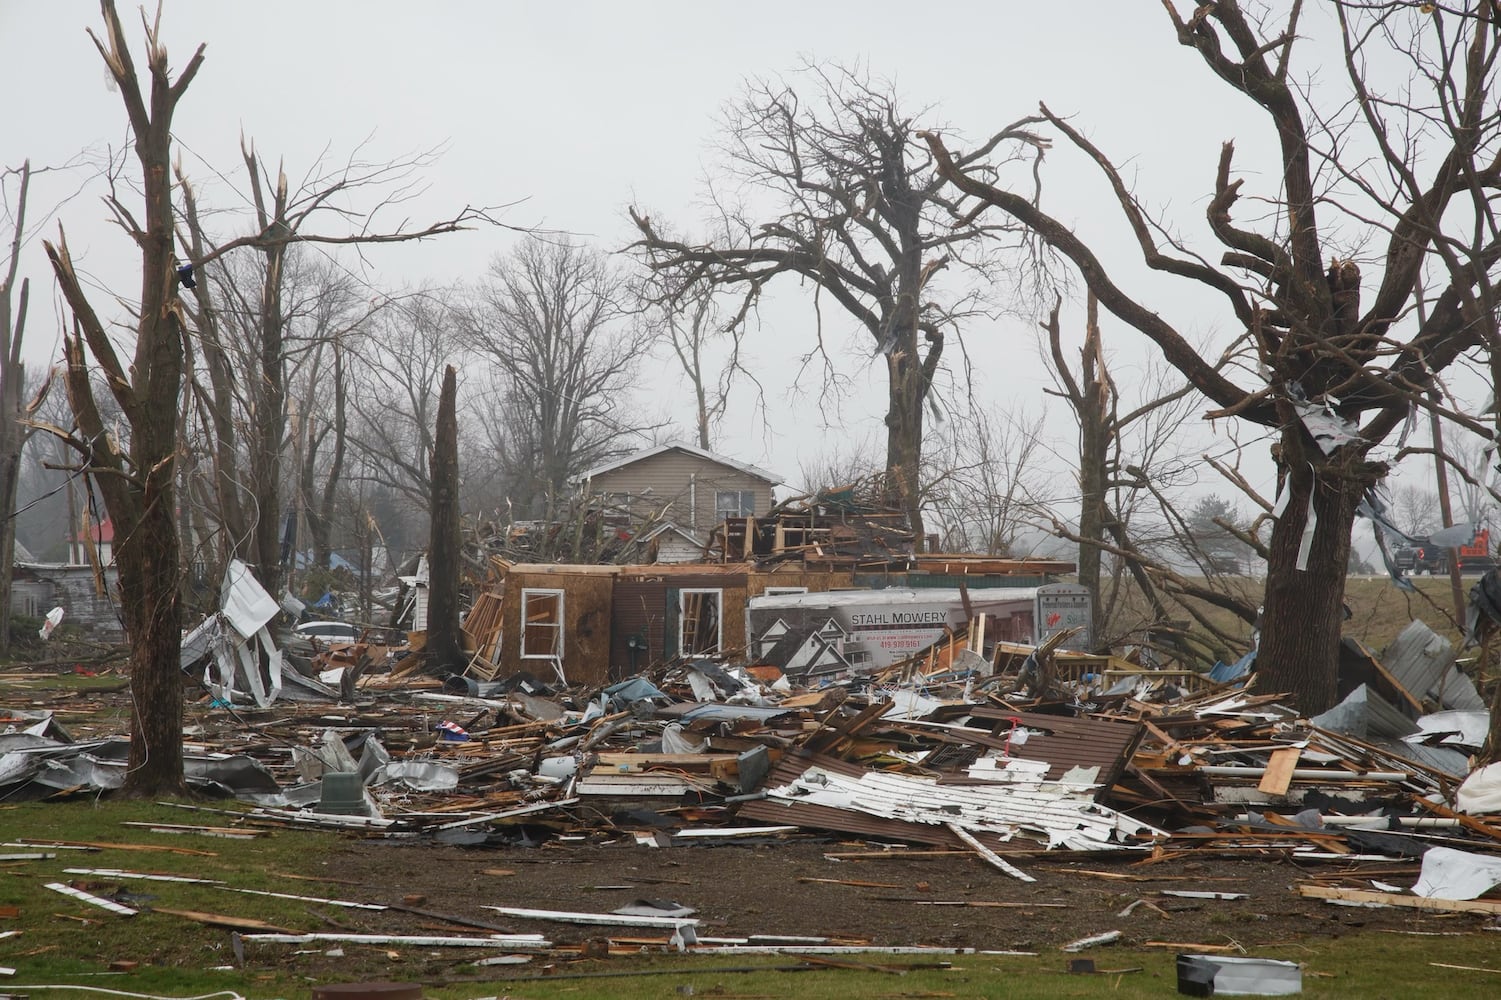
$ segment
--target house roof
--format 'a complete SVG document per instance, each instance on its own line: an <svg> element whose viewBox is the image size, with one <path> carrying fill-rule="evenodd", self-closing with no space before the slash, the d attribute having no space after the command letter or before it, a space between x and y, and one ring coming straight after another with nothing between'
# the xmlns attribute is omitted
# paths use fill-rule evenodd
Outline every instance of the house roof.
<svg viewBox="0 0 1501 1000"><path fill-rule="evenodd" d="M113 543L114 538L114 527L111 518L107 517L101 522L89 522L69 539L73 542Z"/></svg>
<svg viewBox="0 0 1501 1000"><path fill-rule="evenodd" d="M777 474L685 443L667 443L649 448L594 467L580 474L575 481L584 481L672 450L678 451L737 470L775 485L783 483L785 479Z"/></svg>

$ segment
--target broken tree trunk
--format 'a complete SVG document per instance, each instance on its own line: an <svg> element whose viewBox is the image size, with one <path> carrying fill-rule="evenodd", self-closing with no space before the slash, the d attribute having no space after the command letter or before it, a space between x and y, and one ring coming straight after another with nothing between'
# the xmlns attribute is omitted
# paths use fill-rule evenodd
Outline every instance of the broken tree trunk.
<svg viewBox="0 0 1501 1000"><path fill-rule="evenodd" d="M439 401L434 448L431 462L432 504L429 560L430 574L427 647L430 655L430 664L437 672L456 673L464 669L465 663L460 644L458 597L460 566L460 523L459 519L456 408L456 374L453 366L447 366Z"/></svg>

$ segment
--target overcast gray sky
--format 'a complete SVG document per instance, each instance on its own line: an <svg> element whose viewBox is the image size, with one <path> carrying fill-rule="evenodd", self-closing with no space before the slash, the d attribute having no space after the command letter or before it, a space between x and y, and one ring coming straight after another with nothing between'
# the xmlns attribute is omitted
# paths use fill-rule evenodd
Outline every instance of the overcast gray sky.
<svg viewBox="0 0 1501 1000"><path fill-rule="evenodd" d="M459 206L517 202L507 220L575 232L613 250L630 240L624 206L634 201L686 228L701 219L702 176L713 168L716 113L748 76L785 74L807 59L864 63L874 76L891 79L913 107L934 106L933 119L973 139L1036 109L1039 99L1068 114L1121 165L1148 205L1163 210L1192 236L1202 231L1203 208L1222 140L1235 137L1249 189L1265 179L1270 133L1259 115L1207 74L1195 54L1179 46L1158 0L1086 0L1072 4L863 2L726 4L683 2L512 3L258 0L255 4L168 0L163 13L164 35L176 69L205 41L207 57L174 122L182 160L206 199L223 206L237 198L216 175L235 175L242 130L270 160L282 155L294 180L326 146L336 158L369 136L376 159L447 145L412 219L452 212ZM128 138L124 113L84 27L99 28L99 5L81 0L0 0L0 132L4 165L61 163L84 149L118 148ZM768 427L744 405L732 412L721 450L790 477L843 436L882 449L880 368L857 369L864 390L848 403L839 426L821 428L809 407L785 397L786 357L803 346L813 316L795 288L778 297L752 353L773 403ZM1042 412L1046 378L1035 354L1033 322L1009 318L973 324L967 342L985 376L978 393L997 407ZM495 229L458 235L372 258L362 276L379 288L476 278L515 235ZM1098 179L1070 150L1058 148L1045 165L1046 206L1124 261L1131 257L1129 238ZM61 209L76 254L99 283L133 290L131 249L90 191ZM1194 338L1223 335L1195 301L1164 285L1150 286L1145 299ZM35 293L28 354L39 361L57 354L53 295ZM1135 335L1110 322L1105 329L1122 385L1128 388L1142 353ZM670 406L676 384L664 377L655 396L689 432L690 408ZM25 265L38 287L50 289L38 240L32 240ZM34 215L63 192L60 182L36 185ZM1072 425L1057 412L1050 423L1065 453L1072 445ZM140 41L139 13L122 3L130 39ZM1077 307L1066 321L1082 326Z"/></svg>

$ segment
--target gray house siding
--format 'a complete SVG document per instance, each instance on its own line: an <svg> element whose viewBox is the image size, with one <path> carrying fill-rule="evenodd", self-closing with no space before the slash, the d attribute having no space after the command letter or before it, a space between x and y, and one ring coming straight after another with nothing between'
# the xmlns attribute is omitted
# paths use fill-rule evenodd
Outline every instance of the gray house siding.
<svg viewBox="0 0 1501 1000"><path fill-rule="evenodd" d="M43 616L55 606L64 608L64 623L85 627L101 637L120 637L123 631L115 601L119 599L117 570L112 565L103 570L105 593L99 593L92 567L55 564L24 564L16 566L11 613Z"/></svg>
<svg viewBox="0 0 1501 1000"><path fill-rule="evenodd" d="M684 530L703 537L722 521L717 504L720 494L735 493L737 505L741 494L750 493L750 514L765 514L771 506L772 483L738 469L680 451L669 450L597 475L583 485L592 495L604 495L622 506L628 505L633 517L669 520Z"/></svg>

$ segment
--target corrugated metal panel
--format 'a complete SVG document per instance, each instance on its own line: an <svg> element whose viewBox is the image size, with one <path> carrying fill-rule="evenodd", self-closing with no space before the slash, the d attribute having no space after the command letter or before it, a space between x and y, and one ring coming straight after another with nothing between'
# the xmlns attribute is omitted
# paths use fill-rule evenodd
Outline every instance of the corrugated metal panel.
<svg viewBox="0 0 1501 1000"><path fill-rule="evenodd" d="M917 843L966 850L971 849L949 830L943 827L897 821L848 810L816 805L756 800L740 805L738 818L777 824L793 824L801 827L837 831L864 837ZM762 787L773 787L789 784L811 767L817 766L832 772L857 777L866 770L858 765L821 755L796 752L787 754L771 771ZM991 849L1002 854L1016 851L1016 845L989 833L979 832L974 836ZM1028 849L1035 849L1035 845L1028 843Z"/></svg>
<svg viewBox="0 0 1501 1000"><path fill-rule="evenodd" d="M1454 666L1453 643L1436 633L1421 620L1413 620L1383 652L1380 662L1405 690L1420 702L1433 702L1446 709L1485 711L1489 706L1476 691L1473 682Z"/></svg>
<svg viewBox="0 0 1501 1000"><path fill-rule="evenodd" d="M1453 660L1453 648L1451 643L1436 633L1420 620L1413 620L1384 651L1381 660L1383 665L1415 698L1422 699L1437 687L1440 680Z"/></svg>
<svg viewBox="0 0 1501 1000"><path fill-rule="evenodd" d="M1026 713L1011 713L994 706L969 706L959 709L959 714L968 714L974 719L1000 725L996 735L1004 737L1011 719L1019 719L1022 726L1033 732L1041 731L1043 735L1029 735L1025 744L1012 750L1014 756L1050 763L1047 779L1054 780L1073 767L1099 767L1101 795L1115 782L1138 745L1145 730L1140 723Z"/></svg>

